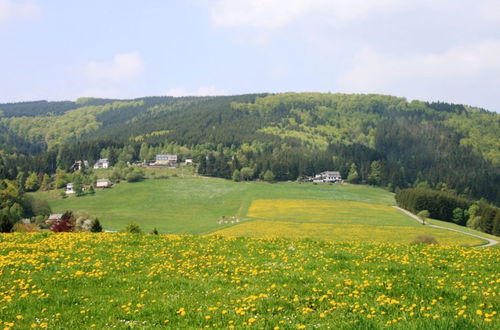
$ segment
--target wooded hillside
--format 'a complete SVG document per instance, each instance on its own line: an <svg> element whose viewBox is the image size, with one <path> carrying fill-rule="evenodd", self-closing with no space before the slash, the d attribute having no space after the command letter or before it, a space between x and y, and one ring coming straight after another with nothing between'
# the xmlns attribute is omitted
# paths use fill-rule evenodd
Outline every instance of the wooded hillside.
<svg viewBox="0 0 500 330"><path fill-rule="evenodd" d="M148 97L131 100L80 99L75 102L32 102L12 104L0 104L0 167L0 177L14 179L22 172L53 173L58 168L67 169L77 159L95 160L101 157L109 157L113 163L151 159L155 153L170 152L178 154L181 159L192 158L201 164L201 174L230 178L236 170L248 169L246 179L262 178L269 170L277 180L292 180L326 170L339 170L344 178L352 182L386 186L393 190L397 188L417 187L451 191L477 198L485 198L496 203L500 203L500 114L473 107L443 103L409 102L404 98L382 95L363 95L304 93L286 93L211 97Z"/></svg>

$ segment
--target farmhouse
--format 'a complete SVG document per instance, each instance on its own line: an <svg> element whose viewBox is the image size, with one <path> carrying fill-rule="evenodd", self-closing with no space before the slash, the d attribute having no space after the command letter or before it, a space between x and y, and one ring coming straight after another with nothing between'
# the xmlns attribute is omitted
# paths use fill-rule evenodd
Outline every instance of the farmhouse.
<svg viewBox="0 0 500 330"><path fill-rule="evenodd" d="M85 168L88 168L89 166L89 164L87 160L82 160L84 161L78 160L80 161L75 161L75 162L72 166L73 171L83 170L81 169Z"/></svg>
<svg viewBox="0 0 500 330"><path fill-rule="evenodd" d="M314 176L315 177L310 177L310 181L317 183L335 182L339 182L342 181L342 178L339 171L325 171L321 173Z"/></svg>
<svg viewBox="0 0 500 330"><path fill-rule="evenodd" d="M108 188L112 186L112 182L108 179L98 179L96 183L96 187L99 188Z"/></svg>
<svg viewBox="0 0 500 330"><path fill-rule="evenodd" d="M71 194L75 193L74 189L73 188L73 183L68 183L66 186L66 188L65 193L67 194Z"/></svg>
<svg viewBox="0 0 500 330"><path fill-rule="evenodd" d="M186 159L185 161L185 165L193 165L193 159Z"/></svg>
<svg viewBox="0 0 500 330"><path fill-rule="evenodd" d="M167 154L158 154L156 156L154 165L169 166L176 166L177 164L177 155Z"/></svg>
<svg viewBox="0 0 500 330"><path fill-rule="evenodd" d="M50 228L56 223L60 221L62 218L63 214L50 214L50 215L45 221L45 222L49 227Z"/></svg>
<svg viewBox="0 0 500 330"><path fill-rule="evenodd" d="M93 168L96 169L105 169L109 167L109 162L107 158L102 158L104 159L100 159L94 164Z"/></svg>

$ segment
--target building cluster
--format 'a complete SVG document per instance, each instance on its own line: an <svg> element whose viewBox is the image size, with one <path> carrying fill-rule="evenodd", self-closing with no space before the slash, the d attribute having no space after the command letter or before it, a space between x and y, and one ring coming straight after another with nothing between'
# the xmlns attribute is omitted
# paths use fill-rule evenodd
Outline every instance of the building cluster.
<svg viewBox="0 0 500 330"><path fill-rule="evenodd" d="M318 174L316 175L311 177L307 177L310 182L319 183L333 183L342 182L342 178L341 175L339 171L325 171Z"/></svg>

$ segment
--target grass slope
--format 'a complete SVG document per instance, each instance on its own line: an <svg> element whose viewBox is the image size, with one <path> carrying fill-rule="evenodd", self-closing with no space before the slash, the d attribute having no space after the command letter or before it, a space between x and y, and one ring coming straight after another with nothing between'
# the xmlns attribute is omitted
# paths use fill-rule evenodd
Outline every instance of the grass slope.
<svg viewBox="0 0 500 330"><path fill-rule="evenodd" d="M412 219L390 207L394 202L393 194L379 188L357 185L321 185L292 183L236 182L218 179L189 176L183 177L171 177L167 179L147 180L136 183L120 183L111 189L99 191L93 196L71 197L67 199L51 198L55 193L37 193L38 198L48 198L54 212L85 210L99 217L105 228L109 230L120 230L130 222L137 222L146 232L156 228L161 232L181 234L202 234L214 232L221 235L238 236L272 236L303 237L332 240L361 240L409 242L418 235L427 234L437 236L442 243L451 244L476 245L483 243L481 240L456 233L437 230L419 225ZM221 216L229 217L234 216L240 220L238 223L231 222L219 223ZM268 200L268 205L258 211L264 202Z"/></svg>
<svg viewBox="0 0 500 330"><path fill-rule="evenodd" d="M219 229L218 219L222 216L234 216L245 219L250 203L257 198L266 198L271 199L284 198L357 201L388 205L393 204L393 195L381 189L361 186L317 185L289 183L270 184L261 182L238 183L226 180L190 176L185 178L174 177L164 180L147 180L136 183L121 183L110 189L99 191L93 196L73 197L66 199L50 199L50 193L37 194L37 198L49 198L49 203L55 213L67 210L86 210L99 217L106 229L117 230L122 229L129 222L137 222L146 230L151 230L156 227L159 231L182 234L199 234Z"/></svg>
<svg viewBox="0 0 500 330"><path fill-rule="evenodd" d="M176 329L225 328L252 326L259 329L333 328L338 329L378 329L388 326L409 329L498 329L500 325L497 312L500 308L498 296L499 268L500 249L472 249L442 246L355 242L347 243L304 240L203 237L197 236L64 233L0 234L0 304L2 328L101 329L153 329L164 327Z"/></svg>

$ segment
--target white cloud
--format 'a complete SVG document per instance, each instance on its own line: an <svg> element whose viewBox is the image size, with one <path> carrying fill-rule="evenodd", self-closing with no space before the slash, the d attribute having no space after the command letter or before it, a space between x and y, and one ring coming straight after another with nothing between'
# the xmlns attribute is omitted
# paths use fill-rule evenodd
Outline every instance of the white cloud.
<svg viewBox="0 0 500 330"><path fill-rule="evenodd" d="M453 48L441 53L400 56L385 55L370 48L363 49L355 56L353 69L342 75L338 81L340 89L344 91L355 92L393 93L410 96L428 95L432 97L449 97L460 98L463 93L470 94L474 89L478 90L482 89L486 93L490 89L500 84L500 41L487 41L479 43ZM495 84L485 84L485 81L496 82Z"/></svg>
<svg viewBox="0 0 500 330"><path fill-rule="evenodd" d="M31 0L21 1L23 2L18 1L6 0L0 0L0 24L13 20L37 17L41 14L41 10L39 6L35 2Z"/></svg>
<svg viewBox="0 0 500 330"><path fill-rule="evenodd" d="M408 0L296 0L216 0L211 7L211 17L214 24L221 27L230 27L245 26L262 29L277 29L289 24L294 21L311 14L318 14L340 22L350 21L357 18L377 10L397 7L408 2Z"/></svg>
<svg viewBox="0 0 500 330"><path fill-rule="evenodd" d="M177 97L184 96L209 96L228 95L227 91L222 90L218 89L214 86L201 86L203 87L199 87L196 91L189 91L182 87L170 88L172 89L167 90L166 95L171 96Z"/></svg>
<svg viewBox="0 0 500 330"><path fill-rule="evenodd" d="M87 77L92 80L116 81L116 82L128 80L141 74L144 70L144 65L140 55L138 52L130 52L132 53L127 53L115 55L111 61L107 62L103 62L91 61L85 65L84 70Z"/></svg>

